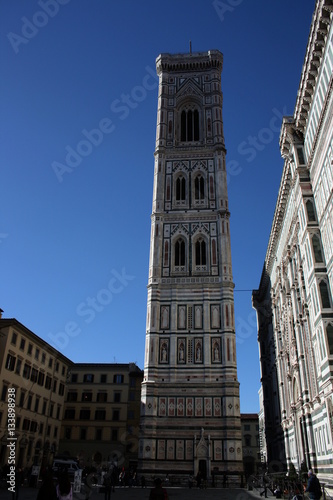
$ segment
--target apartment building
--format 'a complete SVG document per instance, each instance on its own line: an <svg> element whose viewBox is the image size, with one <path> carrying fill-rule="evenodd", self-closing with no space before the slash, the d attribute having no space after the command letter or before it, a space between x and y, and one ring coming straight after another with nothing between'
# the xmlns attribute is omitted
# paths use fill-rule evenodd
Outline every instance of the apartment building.
<svg viewBox="0 0 333 500"><path fill-rule="evenodd" d="M58 449L61 421L64 406L66 382L69 368L74 364L59 352L15 319L0 319L0 455L0 467L8 462L8 437L12 435L13 427L8 428L7 424L8 404L8 394L15 400L15 448L16 466L25 467L51 463L54 455Z"/></svg>
<svg viewBox="0 0 333 500"><path fill-rule="evenodd" d="M139 429L141 384L144 373L134 363L120 364L76 363L73 367L69 379L59 447L59 454L76 458L82 467L86 466L115 465L119 467L136 467L138 451L138 439Z"/></svg>
<svg viewBox="0 0 333 500"><path fill-rule="evenodd" d="M242 437L243 463L245 476L256 474L261 465L260 460L259 433L259 419L258 414L254 413L245 413L241 415L241 423Z"/></svg>

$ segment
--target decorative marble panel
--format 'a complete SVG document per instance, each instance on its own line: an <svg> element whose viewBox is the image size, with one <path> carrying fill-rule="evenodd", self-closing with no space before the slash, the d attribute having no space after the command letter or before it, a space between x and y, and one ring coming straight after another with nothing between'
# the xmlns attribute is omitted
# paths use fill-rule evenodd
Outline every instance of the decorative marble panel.
<svg viewBox="0 0 333 500"><path fill-rule="evenodd" d="M195 415L196 417L200 417L203 416L203 402L202 398L195 398Z"/></svg>
<svg viewBox="0 0 333 500"><path fill-rule="evenodd" d="M223 452L222 444L222 440L216 440L213 442L214 456L214 460L219 461L220 461L223 459L223 455L222 450Z"/></svg>
<svg viewBox="0 0 333 500"><path fill-rule="evenodd" d="M203 361L203 343L202 338L196 338L195 341L195 363L202 363Z"/></svg>
<svg viewBox="0 0 333 500"><path fill-rule="evenodd" d="M186 416L190 416L189 417L193 416L194 412L194 398L190 397L191 398L186 398Z"/></svg>
<svg viewBox="0 0 333 500"><path fill-rule="evenodd" d="M214 398L213 399L213 407L214 417L220 417L222 413L221 408L221 398L217 397L216 397Z"/></svg>
<svg viewBox="0 0 333 500"><path fill-rule="evenodd" d="M214 304L212 305L211 306L211 328L214 329L219 329L221 328L220 315L220 307L218 304Z"/></svg>
<svg viewBox="0 0 333 500"><path fill-rule="evenodd" d="M216 339L215 337L211 339L211 355L212 363L221 363L221 357L222 359L221 352L221 338L217 337Z"/></svg>
<svg viewBox="0 0 333 500"><path fill-rule="evenodd" d="M166 450L165 447L166 445L165 440L160 439L160 440L157 441L157 459L160 460L165 460L165 454Z"/></svg>
<svg viewBox="0 0 333 500"><path fill-rule="evenodd" d="M159 416L166 416L167 404L167 398L163 397L160 397L159 400Z"/></svg>
<svg viewBox="0 0 333 500"><path fill-rule="evenodd" d="M212 415L212 398L204 398L205 413L205 417L211 417Z"/></svg>
<svg viewBox="0 0 333 500"><path fill-rule="evenodd" d="M162 330L166 330L170 328L170 317L169 319L170 313L170 306L161 306L161 328Z"/></svg>
<svg viewBox="0 0 333 500"><path fill-rule="evenodd" d="M172 397L171 396L168 400L168 416L171 417L175 416L176 404L176 398Z"/></svg>
<svg viewBox="0 0 333 500"><path fill-rule="evenodd" d="M186 305L179 305L178 308L178 329L186 329Z"/></svg>
<svg viewBox="0 0 333 500"><path fill-rule="evenodd" d="M175 450L175 445L174 440L167 440L167 459L170 460L174 460Z"/></svg>
<svg viewBox="0 0 333 500"><path fill-rule="evenodd" d="M176 459L179 460L184 460L184 440L177 440L176 443Z"/></svg>
<svg viewBox="0 0 333 500"><path fill-rule="evenodd" d="M164 362L165 364L169 363L169 339L162 339L161 338L160 343L159 362L163 364Z"/></svg>
<svg viewBox="0 0 333 500"><path fill-rule="evenodd" d="M177 398L177 416L182 417L184 416L185 410L185 399L183 398Z"/></svg>
<svg viewBox="0 0 333 500"><path fill-rule="evenodd" d="M195 326L193 326L197 329L201 329L203 328L202 323L202 313L203 309L202 305L195 305L194 308L194 313Z"/></svg>
<svg viewBox="0 0 333 500"><path fill-rule="evenodd" d="M184 364L185 362L186 356L185 352L186 344L185 338L179 338L181 339L177 339L177 359L179 364Z"/></svg>

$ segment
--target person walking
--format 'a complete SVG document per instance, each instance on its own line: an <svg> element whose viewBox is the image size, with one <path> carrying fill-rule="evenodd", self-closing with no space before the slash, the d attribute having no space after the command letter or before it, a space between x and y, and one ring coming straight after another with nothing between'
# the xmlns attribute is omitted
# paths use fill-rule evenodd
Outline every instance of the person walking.
<svg viewBox="0 0 333 500"><path fill-rule="evenodd" d="M155 486L150 492L149 500L168 500L168 494L166 489L162 487L162 481L160 478L156 478L155 482Z"/></svg>
<svg viewBox="0 0 333 500"><path fill-rule="evenodd" d="M308 481L307 486L305 490L308 494L310 499L313 500L318 500L320 499L322 495L320 483L317 477L313 472L311 468L308 472Z"/></svg>

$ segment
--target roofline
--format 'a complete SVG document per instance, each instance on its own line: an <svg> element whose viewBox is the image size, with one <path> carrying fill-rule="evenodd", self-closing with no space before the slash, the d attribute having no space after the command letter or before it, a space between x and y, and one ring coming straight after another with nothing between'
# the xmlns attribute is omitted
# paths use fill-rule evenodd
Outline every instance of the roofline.
<svg viewBox="0 0 333 500"><path fill-rule="evenodd" d="M0 318L0 331L7 327L15 327L19 328L38 342L45 346L44 348L50 351L55 354L60 358L70 365L74 365L74 362L68 358L55 348L43 339L37 335L21 323L15 318L10 318L6 319Z"/></svg>

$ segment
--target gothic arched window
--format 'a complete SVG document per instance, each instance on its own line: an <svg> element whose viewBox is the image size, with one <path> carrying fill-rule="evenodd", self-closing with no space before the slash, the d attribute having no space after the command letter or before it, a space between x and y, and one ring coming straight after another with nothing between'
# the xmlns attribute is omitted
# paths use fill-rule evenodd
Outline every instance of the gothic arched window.
<svg viewBox="0 0 333 500"><path fill-rule="evenodd" d="M184 109L181 113L181 141L187 142L192 141L199 141L199 113L197 109L191 110L193 109Z"/></svg>
<svg viewBox="0 0 333 500"><path fill-rule="evenodd" d="M308 220L309 222L313 222L316 221L316 216L315 214L313 202L311 200L307 200L306 205L307 214Z"/></svg>
<svg viewBox="0 0 333 500"><path fill-rule="evenodd" d="M185 264L185 243L183 239L178 239L175 244L175 262L174 260L175 266L184 266Z"/></svg>
<svg viewBox="0 0 333 500"><path fill-rule="evenodd" d="M327 284L325 280L323 280L319 283L319 287L322 305L323 308L331 308L330 299L329 289Z"/></svg>
<svg viewBox="0 0 333 500"><path fill-rule="evenodd" d="M316 263L321 263L323 262L323 258L321 249L321 245L319 237L316 235L315 234L312 238L312 244L315 260Z"/></svg>
<svg viewBox="0 0 333 500"><path fill-rule="evenodd" d="M195 179L195 198L196 200L203 201L204 199L204 190L205 192L204 185L204 179L202 175L200 173Z"/></svg>
<svg viewBox="0 0 333 500"><path fill-rule="evenodd" d="M178 177L176 181L176 201L185 201L186 197L186 183L185 179L182 175Z"/></svg>
<svg viewBox="0 0 333 500"><path fill-rule="evenodd" d="M204 240L201 239L196 242L195 247L196 266L206 266L206 244Z"/></svg>

